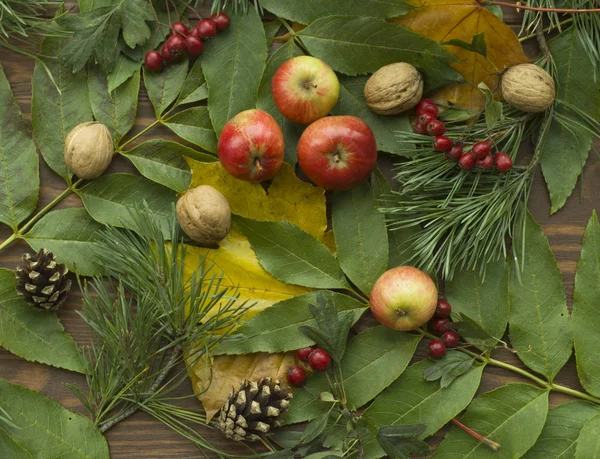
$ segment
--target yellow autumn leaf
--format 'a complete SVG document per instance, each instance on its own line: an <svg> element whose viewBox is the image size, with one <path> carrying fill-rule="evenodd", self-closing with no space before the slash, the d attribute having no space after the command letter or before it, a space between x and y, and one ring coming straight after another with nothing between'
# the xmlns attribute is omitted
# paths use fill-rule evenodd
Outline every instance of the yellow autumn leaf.
<svg viewBox="0 0 600 459"><path fill-rule="evenodd" d="M454 46L447 46L448 50L455 54L459 61L451 64L458 71L462 74L468 84L452 84L432 96L436 101L444 103L451 102L464 109L481 110L485 105L485 96L477 89L477 85L483 81L492 91L498 87L498 73L510 66L529 61L517 37L507 24L483 7L481 1L475 0L408 0L419 9L392 20L393 21L440 43L454 39L458 39L470 43L474 35L483 33L487 49L487 59L479 54Z"/></svg>

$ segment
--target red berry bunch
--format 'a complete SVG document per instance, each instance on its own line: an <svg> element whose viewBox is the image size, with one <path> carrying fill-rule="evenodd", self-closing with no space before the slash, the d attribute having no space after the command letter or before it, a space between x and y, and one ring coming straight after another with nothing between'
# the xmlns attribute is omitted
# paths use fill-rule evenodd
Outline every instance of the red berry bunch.
<svg viewBox="0 0 600 459"><path fill-rule="evenodd" d="M307 362L310 368L314 371L326 371L330 364L331 359L328 353L324 350L317 347L306 347L296 351L296 357L302 362ZM290 385L297 386L301 386L306 381L307 375L305 369L301 366L297 365L289 368L287 372L287 378Z"/></svg>
<svg viewBox="0 0 600 459"><path fill-rule="evenodd" d="M440 340L433 340L428 343L428 352L431 357L437 359L441 358L445 355L447 347L448 348L456 347L460 341L460 335L450 328L450 315L452 310L451 306L447 301L439 300L435 314L429 324L432 332L441 336Z"/></svg>
<svg viewBox="0 0 600 459"><path fill-rule="evenodd" d="M145 65L148 70L153 71L159 71L163 69L164 65L177 61L186 55L191 59L197 58L202 53L204 45L204 41L215 36L217 32L225 29L229 26L230 20L229 16L224 13L217 14L213 14L210 19L201 19L196 26L191 29L181 22L175 22L171 25L169 37L162 46L160 52L155 50L148 52L145 57Z"/></svg>

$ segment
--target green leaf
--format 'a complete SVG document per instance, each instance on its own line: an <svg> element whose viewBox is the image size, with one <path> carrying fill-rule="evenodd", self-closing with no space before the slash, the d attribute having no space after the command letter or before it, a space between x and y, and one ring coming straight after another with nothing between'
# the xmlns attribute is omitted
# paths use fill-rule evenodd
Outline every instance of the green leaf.
<svg viewBox="0 0 600 459"><path fill-rule="evenodd" d="M263 22L263 27L265 31L265 35L267 40L267 49L270 49L273 43L273 39L278 33L282 26L281 22L277 19L267 22Z"/></svg>
<svg viewBox="0 0 600 459"><path fill-rule="evenodd" d="M150 100L154 108L156 118L159 119L177 98L180 93L186 79L189 63L185 59L167 66L166 68L159 72L148 71L144 65L143 72L144 84Z"/></svg>
<svg viewBox="0 0 600 459"><path fill-rule="evenodd" d="M434 361L433 364L424 370L424 376L427 381L435 381L440 380L440 384L442 388L447 388L458 377L470 370L474 363L475 359L459 351L454 351L450 352L447 352L443 358Z"/></svg>
<svg viewBox="0 0 600 459"><path fill-rule="evenodd" d="M338 263L327 247L313 237L296 226L288 222L262 222L235 216L233 220L234 226L247 237L262 267L277 279L292 284L315 288L346 288L347 286Z"/></svg>
<svg viewBox="0 0 600 459"><path fill-rule="evenodd" d="M403 372L410 361L421 338L419 335L398 332L382 326L378 326L367 329L350 340L341 367L348 405L350 409L357 409L376 397L375 404L379 399L378 394L397 379ZM318 394L329 389L327 380L323 372L312 376L301 390L296 391L294 395L294 403L284 417L286 423L295 423L313 419L322 413L326 406L318 400ZM423 375L421 371L420 377L422 381Z"/></svg>
<svg viewBox="0 0 600 459"><path fill-rule="evenodd" d="M78 124L92 120L92 113L89 102L86 73L81 72L74 74L57 58L46 60L46 66L53 75L54 83L50 78L45 68L37 60L35 65L32 80L32 101L31 114L34 134L42 155L44 159L51 169L66 180L69 181L72 174L68 171L64 161L64 141L69 132ZM41 48L41 54L54 57L58 55L62 47L62 41L51 38L45 38Z"/></svg>
<svg viewBox="0 0 600 459"><path fill-rule="evenodd" d="M12 383L0 378L0 393L2 393L2 405L18 428L7 426L0 426L0 432L2 432L24 451L21 455L16 457L55 458L109 459L108 445L105 439L89 419L79 414L63 408L60 404L40 393ZM7 458L16 459L15 456L2 456ZM2 449L3 440L0 444L0 453Z"/></svg>
<svg viewBox="0 0 600 459"><path fill-rule="evenodd" d="M461 75L448 65L454 60L453 55L440 44L396 24L388 23L382 19L370 17L340 16L329 16L315 21L298 33L309 52L316 57L324 60L335 70L348 75L372 73L385 65L396 62L407 62L418 68L424 74L426 85L430 90L450 83L463 81Z"/></svg>
<svg viewBox="0 0 600 459"><path fill-rule="evenodd" d="M141 70L141 62L133 60L123 54L119 54L115 67L107 76L108 92L111 93L128 80L137 72Z"/></svg>
<svg viewBox="0 0 600 459"><path fill-rule="evenodd" d="M453 39L443 42L442 41L442 45L450 45L454 46L470 51L477 53L485 57L487 56L487 49L484 38L484 32L473 35L471 43L469 43L459 39Z"/></svg>
<svg viewBox="0 0 600 459"><path fill-rule="evenodd" d="M131 129L134 125L137 113L138 101L138 97L140 86L140 72L135 72L131 78L111 93L108 90L108 82L105 74L97 65L89 71L88 80L89 98L94 118L105 125L110 129L115 145L118 145L120 141Z"/></svg>
<svg viewBox="0 0 600 459"><path fill-rule="evenodd" d="M421 440L419 440L419 436L426 430L426 424L416 424L412 425L384 426L379 429L377 436L378 441L380 445L386 453L392 459L410 459L411 454L422 455L427 454L429 450L429 445Z"/></svg>
<svg viewBox="0 0 600 459"><path fill-rule="evenodd" d="M308 308L308 304L316 301L316 292L311 292L306 294L294 297L280 302L254 316L236 330L236 335L219 345L213 354L244 354L258 352L285 352L298 349L312 345L314 342L299 331L298 327L304 325L315 326L316 323ZM346 295L327 291L322 292L336 304L340 316L347 315L351 316L353 323L357 321L368 306Z"/></svg>
<svg viewBox="0 0 600 459"><path fill-rule="evenodd" d="M460 421L481 435L501 445L500 451L495 452L483 443L477 440L455 425L450 431L442 442L432 458L439 459L459 457L463 459L476 458L518 458L525 454L534 444L542 431L548 410L548 392L528 384L518 383L506 385L477 397L470 405L465 415L461 416Z"/></svg>
<svg viewBox="0 0 600 459"><path fill-rule="evenodd" d="M541 167L550 194L552 214L562 208L574 188L587 160L588 154L592 146L593 135L578 124L585 123L582 118L564 105L556 103L554 117L549 127L542 146ZM596 121L600 121L600 92L598 82L589 76L598 72L576 35L571 28L550 41L549 47L556 70L557 101L564 101L578 108ZM556 119L557 114L571 121L561 123Z"/></svg>
<svg viewBox="0 0 600 459"><path fill-rule="evenodd" d="M281 114L275 105L272 95L271 88L271 82L274 75L280 66L288 60L303 54L300 48L296 45L294 40L290 40L274 52L269 59L259 87L257 102L257 108L265 111L272 115L279 125L283 132L285 144L285 161L294 166L297 162L297 154L296 147L299 139L305 127L289 120Z"/></svg>
<svg viewBox="0 0 600 459"><path fill-rule="evenodd" d="M2 165L0 172L0 181L2 185L0 189L0 221L14 229L34 211L38 200L39 182L39 162L35 146L28 126L13 95L8 81L1 65L0 66L0 161Z"/></svg>
<svg viewBox="0 0 600 459"><path fill-rule="evenodd" d="M524 247L522 264L513 260L511 264L509 334L510 340L520 359L526 366L552 380L570 357L573 339L562 277L551 250L547 238L538 224L528 212L526 219L525 241L521 241L522 237L520 231L516 236L513 243L517 248Z"/></svg>
<svg viewBox="0 0 600 459"><path fill-rule="evenodd" d="M201 64L201 60L198 58L190 70L187 76L178 99L178 104L185 104L197 102L204 100L208 97L208 91L204 76L202 72Z"/></svg>
<svg viewBox="0 0 600 459"><path fill-rule="evenodd" d="M368 77L364 76L354 77L340 76L340 96L337 104L331 112L335 115L352 115L360 118L367 123L374 133L377 141L378 150L393 153L400 153L402 149L402 145L395 136L394 131L410 131L411 129L407 116L402 115L396 116L381 116L374 113L366 104L363 91Z"/></svg>
<svg viewBox="0 0 600 459"><path fill-rule="evenodd" d="M348 191L334 193L332 207L332 224L340 266L348 277L364 294L369 295L372 288L377 279L387 270L389 249L385 219L383 214L378 212L375 206L373 192L368 182L364 183Z"/></svg>
<svg viewBox="0 0 600 459"><path fill-rule="evenodd" d="M558 459L575 459L575 451L579 435L582 428L587 421L600 413L599 409L591 403L578 400L563 403L551 409L548 413L544 427L535 445L527 453L523 458L526 459L547 459L551 457Z"/></svg>
<svg viewBox="0 0 600 459"><path fill-rule="evenodd" d="M78 191L85 207L93 219L101 223L134 230L138 230L131 218L131 212L142 208L144 201L148 203L149 208L162 229L165 238L170 238L172 231L172 207L177 199L176 194L167 188L139 176L127 174L109 174L95 180Z"/></svg>
<svg viewBox="0 0 600 459"><path fill-rule="evenodd" d="M0 331L0 346L26 360L41 363L82 373L84 369L74 340L64 330L56 314L39 312L16 293L16 281L14 272L0 267ZM3 393L2 401L7 396Z"/></svg>
<svg viewBox="0 0 600 459"><path fill-rule="evenodd" d="M448 301L452 306L452 310L455 315L461 313L465 314L476 322L490 335L496 339L485 339L484 344L493 347L504 334L507 325L509 313L509 272L507 263L502 260L497 262L490 263L485 267L483 275L476 271L461 271L455 274L452 280L445 283L445 291Z"/></svg>
<svg viewBox="0 0 600 459"><path fill-rule="evenodd" d="M479 386L484 366L476 365L463 375L458 377L448 388L442 389L438 382L429 382L424 379L424 371L434 364L429 360L423 360L412 365L391 385L377 397L363 415L366 420L376 425L397 425L426 424L427 428L420 438L428 437L436 432L465 408L471 401L476 391ZM382 457L384 453L374 437L365 447L365 457L370 459Z"/></svg>
<svg viewBox="0 0 600 459"><path fill-rule="evenodd" d="M213 129L206 106L194 107L182 111L167 119L164 123L168 127L180 137L192 143L209 152L216 153L217 149L217 138Z"/></svg>
<svg viewBox="0 0 600 459"><path fill-rule="evenodd" d="M484 346L488 343L496 343L498 339L489 334L480 324L470 317L463 313L455 314L455 318L451 325L453 329L457 330L462 337L466 338L469 342Z"/></svg>
<svg viewBox="0 0 600 459"><path fill-rule="evenodd" d="M585 422L577 440L575 459L588 459L600 457L600 438L598 434L600 427L600 415L598 415Z"/></svg>
<svg viewBox="0 0 600 459"><path fill-rule="evenodd" d="M229 12L231 19L231 25L227 30L220 33L218 40L212 40L206 43L206 48L201 60L204 73L208 87L209 113L215 130L219 135L226 122L242 111L254 108L258 92L258 86L264 70L267 55L266 38L260 17L255 9L250 9L246 15L240 12Z"/></svg>
<svg viewBox="0 0 600 459"><path fill-rule="evenodd" d="M326 427L328 422L329 416L329 412L327 412L322 415L316 418L309 423L308 424L302 435L301 440L302 443L310 443L322 434Z"/></svg>
<svg viewBox="0 0 600 459"><path fill-rule="evenodd" d="M32 228L24 237L27 243L36 251L45 248L54 253L59 263L64 263L71 270L83 276L89 276L101 274L103 270L101 266L97 264L93 256L90 256L97 242L100 238L100 232L104 227L92 219L84 208L70 208L68 209L54 210L46 215L39 221Z"/></svg>
<svg viewBox="0 0 600 459"><path fill-rule="evenodd" d="M600 302L600 291L599 287L600 271L600 226L595 210L587 225L582 244L581 253L575 276L573 299L572 321L577 370L580 381L585 390L594 395L600 396L600 357L596 351L600 332L597 327L598 309Z"/></svg>
<svg viewBox="0 0 600 459"><path fill-rule="evenodd" d="M325 2L321 0L303 0L301 3L296 0L261 0L261 6L277 16L296 22L303 24L308 24L322 17L340 14L340 12L347 12L359 16L375 16L381 18L390 18L403 15L415 9L415 8L402 0L332 0Z"/></svg>

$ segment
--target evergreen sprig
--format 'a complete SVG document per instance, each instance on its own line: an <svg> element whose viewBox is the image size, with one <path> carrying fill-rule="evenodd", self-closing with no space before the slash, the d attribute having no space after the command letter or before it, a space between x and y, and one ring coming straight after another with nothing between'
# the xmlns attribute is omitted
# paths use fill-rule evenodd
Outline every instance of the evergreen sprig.
<svg viewBox="0 0 600 459"><path fill-rule="evenodd" d="M260 5L258 0L250 1L252 0L212 0L211 12L218 13L224 9L228 7L236 12L240 12L247 13L250 8L256 8L258 12L262 12Z"/></svg>

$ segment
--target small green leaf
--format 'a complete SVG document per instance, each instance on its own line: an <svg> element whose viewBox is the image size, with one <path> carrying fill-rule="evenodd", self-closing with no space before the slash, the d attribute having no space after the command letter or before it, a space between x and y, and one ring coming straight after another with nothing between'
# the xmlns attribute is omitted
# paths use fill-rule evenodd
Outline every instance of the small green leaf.
<svg viewBox="0 0 600 459"><path fill-rule="evenodd" d="M7 269L0 268L0 331L0 346L13 353L29 361L37 362L82 373L84 369L74 340L64 330L58 318L55 314L37 311L16 293L16 281L14 272ZM4 402L6 394L2 392ZM7 409L4 403L3 408Z"/></svg>
<svg viewBox="0 0 600 459"><path fill-rule="evenodd" d="M100 232L103 226L92 219L84 208L70 208L51 211L35 224L31 230L24 237L25 241L36 251L45 248L54 253L59 263L64 263L72 271L84 276L100 275L104 270L96 262L93 256L90 256L97 242L100 238Z"/></svg>
<svg viewBox="0 0 600 459"><path fill-rule="evenodd" d="M109 459L109 449L106 440L89 419L79 414L63 408L60 404L40 393L12 383L0 378L0 393L2 393L2 405L18 428L4 425L0 427L0 454L4 446L2 434L10 439L21 449L20 456L2 456L8 459L29 458L36 458ZM50 353L50 348L45 350Z"/></svg>
<svg viewBox="0 0 600 459"><path fill-rule="evenodd" d="M208 97L208 92L207 87L201 66L201 60L198 58L190 70L187 76L178 99L178 104L185 104L192 103L204 100Z"/></svg>
<svg viewBox="0 0 600 459"><path fill-rule="evenodd" d="M1 65L0 67L0 161L2 165L0 169L0 181L2 185L0 189L0 221L14 229L34 211L38 200L39 182L39 162L36 150L29 127L25 121L18 105L14 98L8 81Z"/></svg>
<svg viewBox="0 0 600 459"><path fill-rule="evenodd" d="M327 412L322 415L309 422L304 431L301 438L301 443L310 443L323 433L327 425L329 417L329 412Z"/></svg>
<svg viewBox="0 0 600 459"><path fill-rule="evenodd" d="M470 370L474 363L475 359L459 351L452 351L446 353L444 357L433 362L433 364L424 370L424 376L427 381L435 381L440 380L440 384L442 388L446 388L458 377Z"/></svg>
<svg viewBox="0 0 600 459"><path fill-rule="evenodd" d="M491 335L477 322L475 320L463 313L459 313L455 315L456 319L451 324L452 328L456 329L462 337L467 338L468 341L478 345L487 345L484 343L496 343L498 340Z"/></svg>
<svg viewBox="0 0 600 459"><path fill-rule="evenodd" d="M198 146L203 149L212 153L217 153L217 138L212 126L209 116L207 107L203 106L189 108L182 111L164 121L164 124L168 127L180 137Z"/></svg>
<svg viewBox="0 0 600 459"><path fill-rule="evenodd" d="M585 422L580 432L577 442L575 455L575 459L588 459L600 457L600 438L598 435L600 428L600 415L598 415Z"/></svg>
<svg viewBox="0 0 600 459"><path fill-rule="evenodd" d="M332 214L332 223L338 257L342 269L348 277L365 295L369 295L372 288L377 279L387 270L389 250L386 225L384 215L378 212L374 200L373 192L369 183L365 182L351 190L343 192L337 192L333 194Z"/></svg>
<svg viewBox="0 0 600 459"><path fill-rule="evenodd" d="M278 35L279 30L283 27L281 22L277 19L267 22L263 22L263 27L265 31L265 35L267 40L267 48L270 49L273 43L273 38Z"/></svg>
<svg viewBox="0 0 600 459"><path fill-rule="evenodd" d="M107 75L108 91L110 94L116 89L127 81L137 72L141 70L141 63L132 59L121 53L117 59L117 62L114 69Z"/></svg>
<svg viewBox="0 0 600 459"><path fill-rule="evenodd" d="M575 276L575 286L573 296L572 320L575 352L579 379L583 387L590 393L596 396L600 396L600 357L596 351L600 333L597 325L598 309L600 302L600 290L599 286L600 272L600 226L595 210L587 225L582 244L581 253Z"/></svg>
<svg viewBox="0 0 600 459"><path fill-rule="evenodd" d="M384 426L379 429L377 437L379 443L388 456L392 459L410 459L411 454L424 455L429 451L429 445L421 440L419 440L419 436L426 430L426 424L417 424L415 425Z"/></svg>
<svg viewBox="0 0 600 459"><path fill-rule="evenodd" d="M471 43L469 43L459 39L453 39L443 42L442 41L442 45L450 45L454 46L470 51L477 53L485 57L487 56L487 48L485 43L484 32L473 35Z"/></svg>
<svg viewBox="0 0 600 459"><path fill-rule="evenodd" d="M235 216L233 222L235 227L247 237L262 267L277 279L292 284L315 288L343 288L347 286L338 263L327 247L313 237L296 226L288 222L262 222Z"/></svg>
<svg viewBox="0 0 600 459"><path fill-rule="evenodd" d="M467 110L456 108L449 108L444 110L444 111L440 113L439 119L445 122L462 122L467 121L476 116L476 113Z"/></svg>
<svg viewBox="0 0 600 459"><path fill-rule="evenodd" d="M528 212L525 223L526 227L524 242L519 232L512 243L518 248L525 247L522 262L511 262L509 335L511 343L525 365L552 380L571 356L573 337L561 273L552 253L547 238L538 224Z"/></svg>
<svg viewBox="0 0 600 459"><path fill-rule="evenodd" d="M156 118L159 120L166 111L177 98L180 93L186 79L189 63L185 60L180 61L169 65L160 72L154 72L147 70L145 66L143 68L143 75L145 87L155 112Z"/></svg>
<svg viewBox="0 0 600 459"><path fill-rule="evenodd" d="M206 43L206 49L201 59L202 67L208 87L209 113L215 130L219 135L226 122L242 111L254 108L258 92L258 86L264 70L267 54L266 39L260 16L256 10L252 8L246 14L228 11L231 17L231 25L227 30L220 33L218 40L212 40Z"/></svg>

